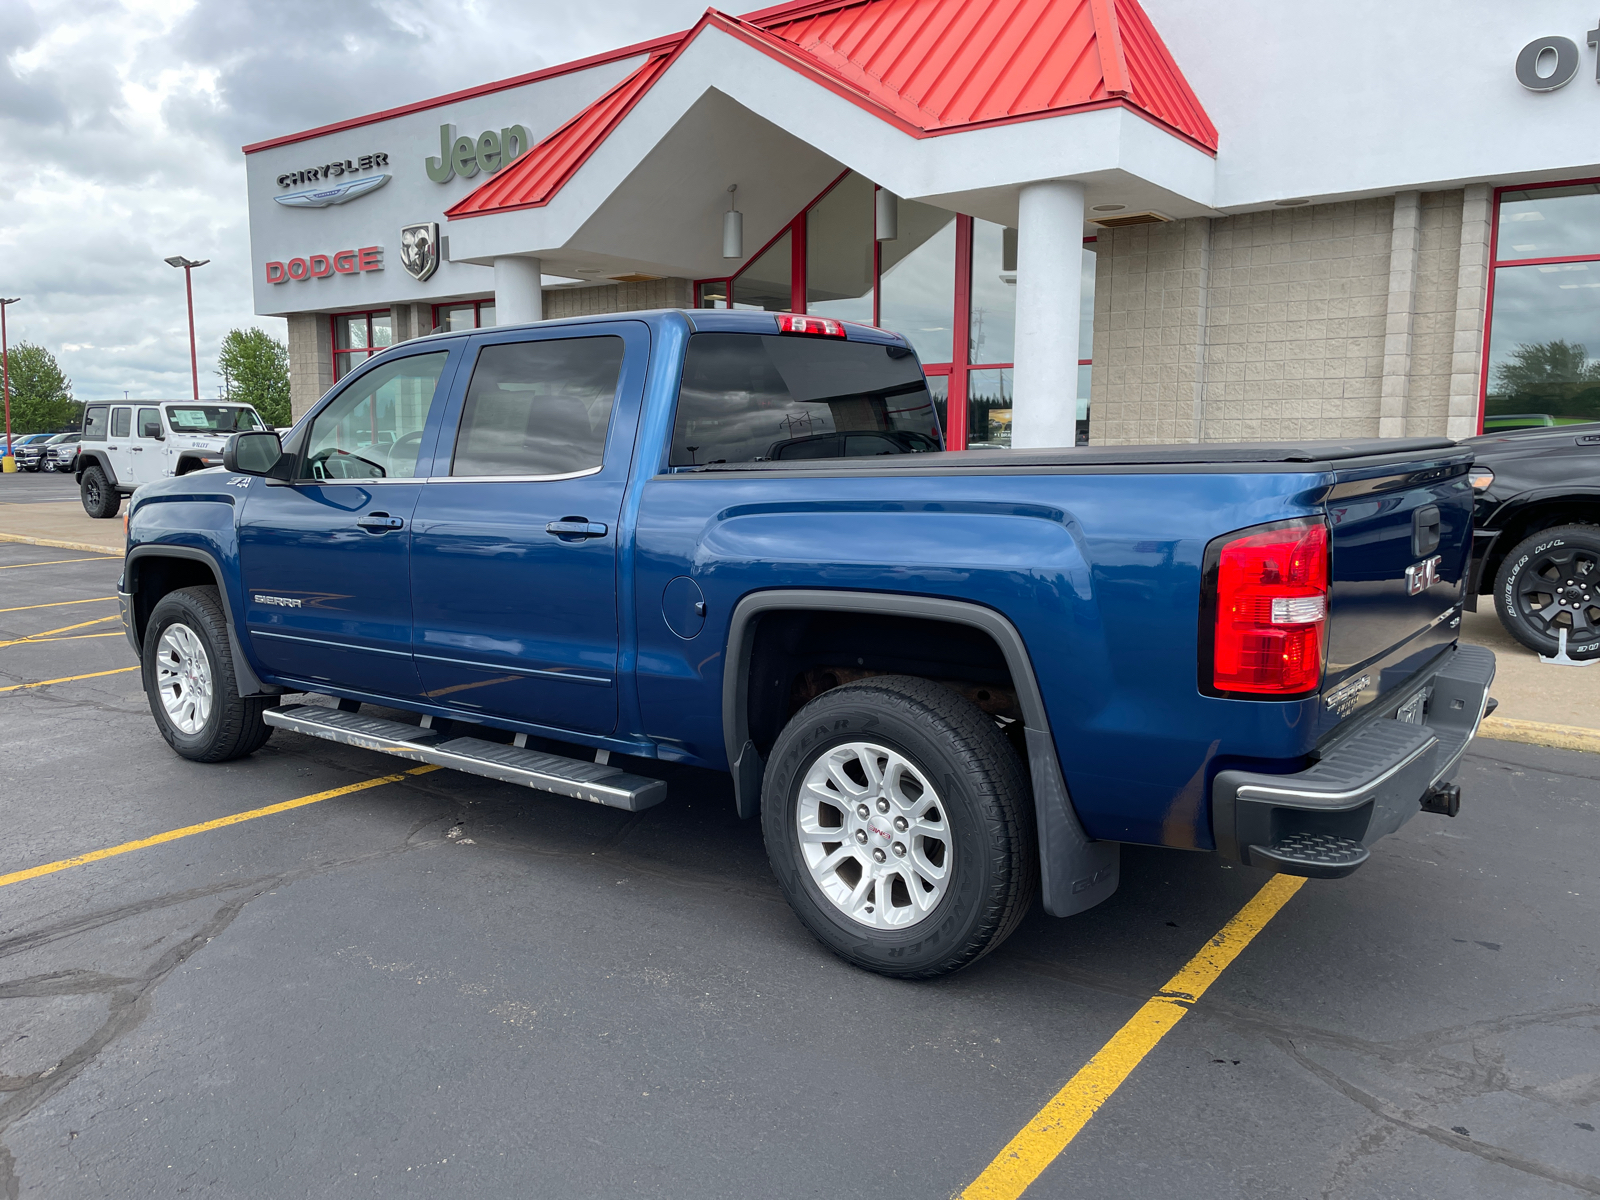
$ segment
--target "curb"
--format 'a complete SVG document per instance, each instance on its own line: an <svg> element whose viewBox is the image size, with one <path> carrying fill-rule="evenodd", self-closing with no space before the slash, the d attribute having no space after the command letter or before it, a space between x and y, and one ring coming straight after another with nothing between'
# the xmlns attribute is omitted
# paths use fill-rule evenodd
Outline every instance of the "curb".
<svg viewBox="0 0 1600 1200"><path fill-rule="evenodd" d="M1600 729L1489 716L1483 720L1478 731L1480 737L1568 749L1600 753Z"/></svg>
<svg viewBox="0 0 1600 1200"><path fill-rule="evenodd" d="M125 548L105 546L81 542L41 538L24 535L0 532L0 542L18 543L68 549L121 556L125 553Z"/></svg>

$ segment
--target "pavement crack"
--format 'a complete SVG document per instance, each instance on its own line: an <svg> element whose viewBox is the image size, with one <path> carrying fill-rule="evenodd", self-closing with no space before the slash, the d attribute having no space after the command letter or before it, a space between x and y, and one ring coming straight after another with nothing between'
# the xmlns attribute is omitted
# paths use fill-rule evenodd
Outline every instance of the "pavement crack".
<svg viewBox="0 0 1600 1200"><path fill-rule="evenodd" d="M1421 1119L1346 1080L1336 1072L1310 1058L1288 1037L1272 1036L1268 1039L1308 1072L1371 1113L1390 1124L1428 1138L1442 1145L1530 1175L1567 1186L1588 1195L1600 1196L1600 1178L1539 1162L1508 1149L1479 1141L1450 1129L1446 1129Z"/></svg>

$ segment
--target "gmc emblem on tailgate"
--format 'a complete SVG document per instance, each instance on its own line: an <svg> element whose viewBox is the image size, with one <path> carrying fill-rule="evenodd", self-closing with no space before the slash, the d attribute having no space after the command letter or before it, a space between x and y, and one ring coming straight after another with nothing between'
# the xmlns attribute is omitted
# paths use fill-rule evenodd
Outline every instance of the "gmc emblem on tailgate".
<svg viewBox="0 0 1600 1200"><path fill-rule="evenodd" d="M1434 556L1406 568L1407 593L1411 596L1419 595L1441 580L1440 569L1443 556Z"/></svg>

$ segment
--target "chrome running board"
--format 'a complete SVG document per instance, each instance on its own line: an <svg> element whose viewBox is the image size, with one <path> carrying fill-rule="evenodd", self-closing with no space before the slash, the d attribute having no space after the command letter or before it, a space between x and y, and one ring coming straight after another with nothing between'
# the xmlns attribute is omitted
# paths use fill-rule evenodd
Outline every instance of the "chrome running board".
<svg viewBox="0 0 1600 1200"><path fill-rule="evenodd" d="M323 739L356 746L628 811L641 811L665 800L667 782L631 774L616 767L573 759L470 737L457 737L438 743L436 730L314 705L292 705L267 709L262 716L268 724Z"/></svg>

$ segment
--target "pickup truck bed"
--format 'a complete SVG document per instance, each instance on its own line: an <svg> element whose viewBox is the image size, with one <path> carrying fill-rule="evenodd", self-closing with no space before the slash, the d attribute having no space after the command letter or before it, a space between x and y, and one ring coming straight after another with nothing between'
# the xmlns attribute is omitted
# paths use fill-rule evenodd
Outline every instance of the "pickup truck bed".
<svg viewBox="0 0 1600 1200"><path fill-rule="evenodd" d="M777 876L802 919L834 951L875 970L918 977L960 967L1000 942L1035 898L1065 916L1112 894L1120 842L1208 851L1293 873L1337 877L1361 866L1372 843L1423 809L1455 811L1454 767L1486 708L1493 656L1455 645L1471 526L1470 451L1433 439L940 453L935 411L906 343L879 330L762 313L659 312L420 339L374 358L286 436L240 435L225 467L140 489L131 517L125 608L159 728L181 754L227 758L279 725L629 808L657 802L646 759L731 771L740 816L763 818ZM172 623L203 622L191 592L210 588L220 623L206 638L228 650L227 709L249 735L174 731ZM277 694L306 691L411 712L418 723L355 736L349 716L278 708ZM600 763L575 761L571 746L591 747ZM582 790L610 778L613 800Z"/></svg>

